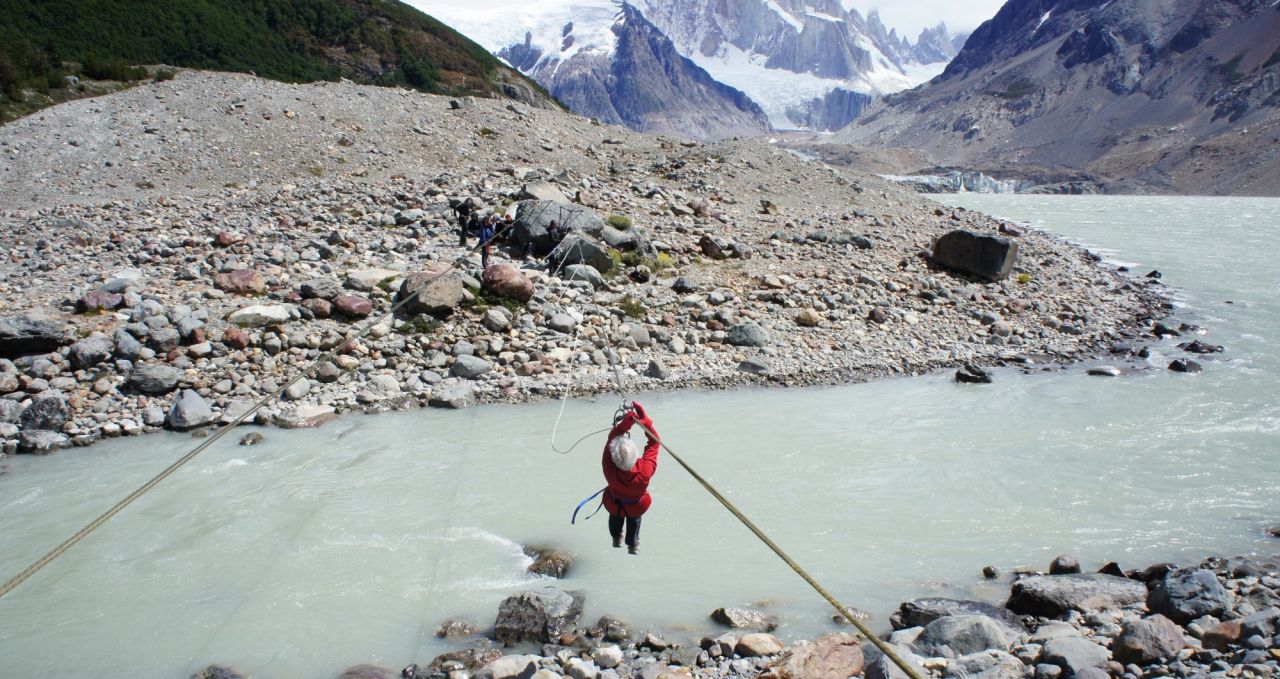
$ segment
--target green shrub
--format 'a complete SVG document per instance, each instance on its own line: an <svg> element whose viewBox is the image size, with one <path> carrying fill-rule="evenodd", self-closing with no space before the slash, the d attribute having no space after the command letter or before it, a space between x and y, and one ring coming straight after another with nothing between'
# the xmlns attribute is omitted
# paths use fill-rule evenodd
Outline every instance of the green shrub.
<svg viewBox="0 0 1280 679"><path fill-rule="evenodd" d="M631 228L633 224L631 218L621 215L616 214L609 217L607 221L608 225L619 230L627 230Z"/></svg>
<svg viewBox="0 0 1280 679"><path fill-rule="evenodd" d="M506 308L514 314L518 314L523 309L524 305L517 301L500 295L488 289L467 287L473 296L473 300L464 304L463 306L481 315L491 307L500 306Z"/></svg>
<svg viewBox="0 0 1280 679"><path fill-rule="evenodd" d="M1028 273L1020 273L1017 278L1017 282L1024 285L1030 283L1032 279L1031 275Z"/></svg>
<svg viewBox="0 0 1280 679"><path fill-rule="evenodd" d="M443 325L441 321L430 316L423 314L414 317L399 327L396 331L406 335L428 335L437 332Z"/></svg>
<svg viewBox="0 0 1280 679"><path fill-rule="evenodd" d="M176 71L172 69L160 69L154 74L153 78L154 82L164 82L173 80L176 76Z"/></svg>
<svg viewBox="0 0 1280 679"><path fill-rule="evenodd" d="M486 137L491 137L496 136L497 132L491 128L487 127L483 127L478 130L478 135Z"/></svg>
<svg viewBox="0 0 1280 679"><path fill-rule="evenodd" d="M642 319L646 315L647 309L642 303L636 300L627 294L618 304L618 308L623 312L626 317L636 319Z"/></svg>
<svg viewBox="0 0 1280 679"><path fill-rule="evenodd" d="M106 59L90 58L85 61L82 68L83 73L90 78L98 80L111 80L123 82L130 82L144 79L148 76L144 68L130 65L119 59Z"/></svg>

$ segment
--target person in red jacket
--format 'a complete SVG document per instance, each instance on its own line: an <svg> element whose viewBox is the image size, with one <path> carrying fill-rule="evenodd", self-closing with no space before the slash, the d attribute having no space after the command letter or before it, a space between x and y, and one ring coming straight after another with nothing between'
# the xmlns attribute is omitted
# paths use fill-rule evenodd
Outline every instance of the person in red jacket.
<svg viewBox="0 0 1280 679"><path fill-rule="evenodd" d="M607 484L602 502L609 515L609 529L615 548L621 548L623 541L623 528L625 523L625 540L630 554L637 554L641 518L651 505L652 499L646 489L656 470L660 444L652 421L638 402L634 402L610 433L602 458L603 471ZM642 457L638 445L626 435L636 423L643 425L647 441Z"/></svg>

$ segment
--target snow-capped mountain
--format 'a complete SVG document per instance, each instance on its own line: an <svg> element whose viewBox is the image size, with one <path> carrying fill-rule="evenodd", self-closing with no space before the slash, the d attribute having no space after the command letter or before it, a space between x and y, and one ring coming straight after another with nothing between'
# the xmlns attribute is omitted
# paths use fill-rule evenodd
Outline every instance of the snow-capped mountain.
<svg viewBox="0 0 1280 679"><path fill-rule="evenodd" d="M433 7L430 0L411 0L543 84L576 112L647 131L671 131L704 138L761 133L769 128L835 130L850 123L878 96L910 88L939 74L958 48L943 25L923 33L916 45L886 28L874 12L865 17L833 0L532 0L517 7Z"/></svg>

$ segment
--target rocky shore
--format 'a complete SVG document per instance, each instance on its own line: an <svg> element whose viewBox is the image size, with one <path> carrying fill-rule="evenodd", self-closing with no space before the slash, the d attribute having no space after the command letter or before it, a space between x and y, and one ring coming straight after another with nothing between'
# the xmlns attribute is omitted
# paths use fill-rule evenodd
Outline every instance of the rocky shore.
<svg viewBox="0 0 1280 679"><path fill-rule="evenodd" d="M0 128L0 231L8 257L0 266L0 431L4 452L42 452L165 428L190 431L231 421L333 347L343 350L256 415L257 423L309 427L343 412L517 401L612 390L620 378L628 391L849 382L964 365L1056 365L1114 352L1130 355L1155 338L1153 321L1164 313L1158 280L1129 278L1056 238L961 209L944 208L887 182L818 165L761 142L732 141L711 145L647 137L564 114L490 100L459 100L346 84L286 85L238 75L187 72L172 81L60 106ZM488 272L458 242L453 207L461 203L517 219ZM942 235L965 231L1004 245L1008 266L1002 278L942 265L935 249ZM348 341L356 327L414 293L422 296L360 340ZM554 252L546 230L552 218L574 230Z"/></svg>
<svg viewBox="0 0 1280 679"><path fill-rule="evenodd" d="M988 568L987 577L1009 583L1009 595L1003 603L937 598L916 599L902 603L881 636L922 676L937 679L1138 679L1154 677L1269 678L1280 672L1280 571L1275 563L1239 558L1210 558L1195 566L1160 564L1124 572L1115 562L1084 574L1077 559L1065 555L1055 559L1046 572L1017 571L1004 578ZM905 679L907 675L874 646L858 635L842 632L786 644L768 632L773 629L765 612L745 609L718 609L710 615L716 629L693 639L670 639L630 628L622 621L605 616L593 624L582 621L584 594L549 587L516 594L502 601L494 625L483 632L466 622L445 621L437 635L458 640L459 649L398 670L368 664L347 669L339 679L562 679L747 679L757 677L772 679ZM194 674L192 679L235 679L243 676L232 668L214 665Z"/></svg>

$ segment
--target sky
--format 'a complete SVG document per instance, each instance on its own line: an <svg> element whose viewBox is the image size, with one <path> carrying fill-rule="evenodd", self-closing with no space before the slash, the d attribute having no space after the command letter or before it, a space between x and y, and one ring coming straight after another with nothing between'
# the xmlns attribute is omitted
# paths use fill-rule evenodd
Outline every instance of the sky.
<svg viewBox="0 0 1280 679"><path fill-rule="evenodd" d="M984 21L994 16L1005 0L844 0L844 6L854 8L864 14L873 9L878 9L886 28L896 28L898 32L914 41L922 29L936 25L940 20L945 21L952 31L971 31ZM430 14L432 9L453 8L465 10L481 6L487 9L506 5L523 6L528 4L528 0L406 0L411 4Z"/></svg>

